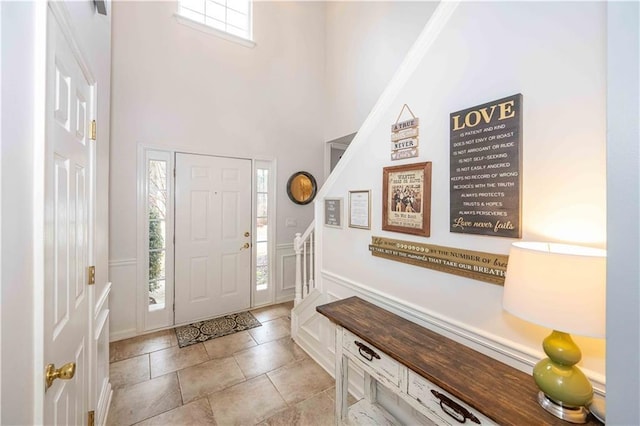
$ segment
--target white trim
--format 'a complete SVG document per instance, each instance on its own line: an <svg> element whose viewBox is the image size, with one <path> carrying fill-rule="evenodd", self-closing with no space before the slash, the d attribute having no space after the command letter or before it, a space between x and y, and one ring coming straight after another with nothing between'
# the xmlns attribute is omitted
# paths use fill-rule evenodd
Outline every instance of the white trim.
<svg viewBox="0 0 640 426"><path fill-rule="evenodd" d="M291 250L293 253L294 248L294 244L292 243L283 243L281 244L277 244L276 246L276 250L281 251L287 250Z"/></svg>
<svg viewBox="0 0 640 426"><path fill-rule="evenodd" d="M122 267L133 266L137 265L137 259L135 258L128 258L126 259L122 259L110 260L109 263L109 268L116 267Z"/></svg>
<svg viewBox="0 0 640 426"><path fill-rule="evenodd" d="M143 266L137 263L137 259L145 259L147 250L145 238L146 232L142 230L146 227L146 219L145 215L146 209L145 189L146 183L146 168L145 163L146 151L150 148L138 143L138 149L136 167L137 184L136 205L136 238L137 244L136 275L135 287L136 301L135 305L136 315L136 327L133 335L144 332L145 326L145 319L146 307L144 303L146 292L142 284L145 280L146 273ZM113 336L109 336L111 341Z"/></svg>
<svg viewBox="0 0 640 426"><path fill-rule="evenodd" d="M34 44L34 131L33 150L34 154L33 173L33 292L34 345L33 350L33 367L35 372L41 372L45 364L44 355L44 289L44 267L45 263L44 252L45 243L44 239L45 233L44 223L46 163L45 159L46 139L46 71L47 55L48 11L45 2L37 2L34 6L35 10L34 29L35 27ZM35 373L33 377L32 389L34 390L33 418L34 424L42 424L44 420L44 382L42 373ZM68 22L60 22L62 28Z"/></svg>
<svg viewBox="0 0 640 426"><path fill-rule="evenodd" d="M492 357L501 360L508 360L510 365L522 371L531 371L532 367L542 358L540 353L477 328L459 322L455 320L424 309L412 303L397 298L388 294L381 292L349 279L327 271L321 271L322 278L329 280L333 283L344 287L388 310L398 313L403 317L415 323L424 323L429 324L430 328L439 333L460 342ZM603 394L605 386L605 376L583 368L583 372L593 381L596 392Z"/></svg>
<svg viewBox="0 0 640 426"><path fill-rule="evenodd" d="M174 13L174 17L178 23L207 34L213 35L219 38L250 48L254 48L257 44L252 40L246 39L226 32L209 26L191 19L183 16L178 13Z"/></svg>
<svg viewBox="0 0 640 426"><path fill-rule="evenodd" d="M2 277L2 249L1 245L2 239L2 179L2 154L0 149L0 277ZM2 68L2 35L2 31L0 31L0 135L2 135ZM3 371L2 366L2 332L0 326L0 372ZM2 291L0 291L0 320L2 317ZM2 400L2 379L0 374L0 403ZM0 2L0 26L2 22L2 5ZM2 404L0 404L0 419L2 419Z"/></svg>

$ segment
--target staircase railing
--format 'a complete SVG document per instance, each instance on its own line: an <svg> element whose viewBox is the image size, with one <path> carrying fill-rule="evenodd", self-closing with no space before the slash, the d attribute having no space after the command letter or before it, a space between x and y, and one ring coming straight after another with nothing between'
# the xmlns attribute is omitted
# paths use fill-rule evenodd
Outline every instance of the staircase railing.
<svg viewBox="0 0 640 426"><path fill-rule="evenodd" d="M315 219L309 226L303 234L297 232L294 241L294 248L296 256L295 291L295 295L294 306L300 303L309 293L315 286L315 258L314 254L315 244L315 236L314 232L315 224Z"/></svg>

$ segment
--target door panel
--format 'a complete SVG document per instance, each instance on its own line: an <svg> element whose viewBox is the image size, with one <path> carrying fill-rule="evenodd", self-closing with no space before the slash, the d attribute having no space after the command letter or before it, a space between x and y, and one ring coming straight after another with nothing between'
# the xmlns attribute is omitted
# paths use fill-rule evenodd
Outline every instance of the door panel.
<svg viewBox="0 0 640 426"><path fill-rule="evenodd" d="M181 324L243 310L250 307L251 273L251 248L243 248L252 238L244 234L251 231L252 210L251 205L251 161L247 160L188 154L176 154L175 261L175 323Z"/></svg>
<svg viewBox="0 0 640 426"><path fill-rule="evenodd" d="M46 183L45 190L45 230L44 361L58 368L69 362L76 362L75 373L71 380L56 379L46 391L44 401L44 423L49 424L85 424L88 410L88 365L89 299L87 285L87 269L91 254L90 223L92 196L90 190L93 180L92 152L93 144L88 140L91 109L94 104L94 88L86 79L79 62L53 14L49 10L48 23L46 115L45 120L46 145L45 162Z"/></svg>

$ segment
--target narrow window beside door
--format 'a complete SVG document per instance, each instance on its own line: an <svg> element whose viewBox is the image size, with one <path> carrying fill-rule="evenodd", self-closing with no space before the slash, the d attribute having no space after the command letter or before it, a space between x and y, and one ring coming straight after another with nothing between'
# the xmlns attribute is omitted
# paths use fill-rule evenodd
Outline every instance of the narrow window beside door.
<svg viewBox="0 0 640 426"><path fill-rule="evenodd" d="M149 311L164 309L166 301L166 259L167 247L166 243L167 203L167 174L168 166L167 161L149 159L148 164L148 216L149 262L148 277Z"/></svg>
<svg viewBox="0 0 640 426"><path fill-rule="evenodd" d="M256 174L256 179L257 183L256 188L256 278L256 291L263 291L268 289L269 279L268 232L268 201L269 173L268 169L257 168Z"/></svg>

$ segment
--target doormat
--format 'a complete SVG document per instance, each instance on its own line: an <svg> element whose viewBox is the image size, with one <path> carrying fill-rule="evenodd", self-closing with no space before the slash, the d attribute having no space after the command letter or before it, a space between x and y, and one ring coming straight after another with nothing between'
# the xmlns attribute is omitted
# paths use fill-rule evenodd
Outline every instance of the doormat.
<svg viewBox="0 0 640 426"><path fill-rule="evenodd" d="M261 324L250 312L246 311L194 323L175 328L178 344L180 348L238 332L261 326Z"/></svg>

